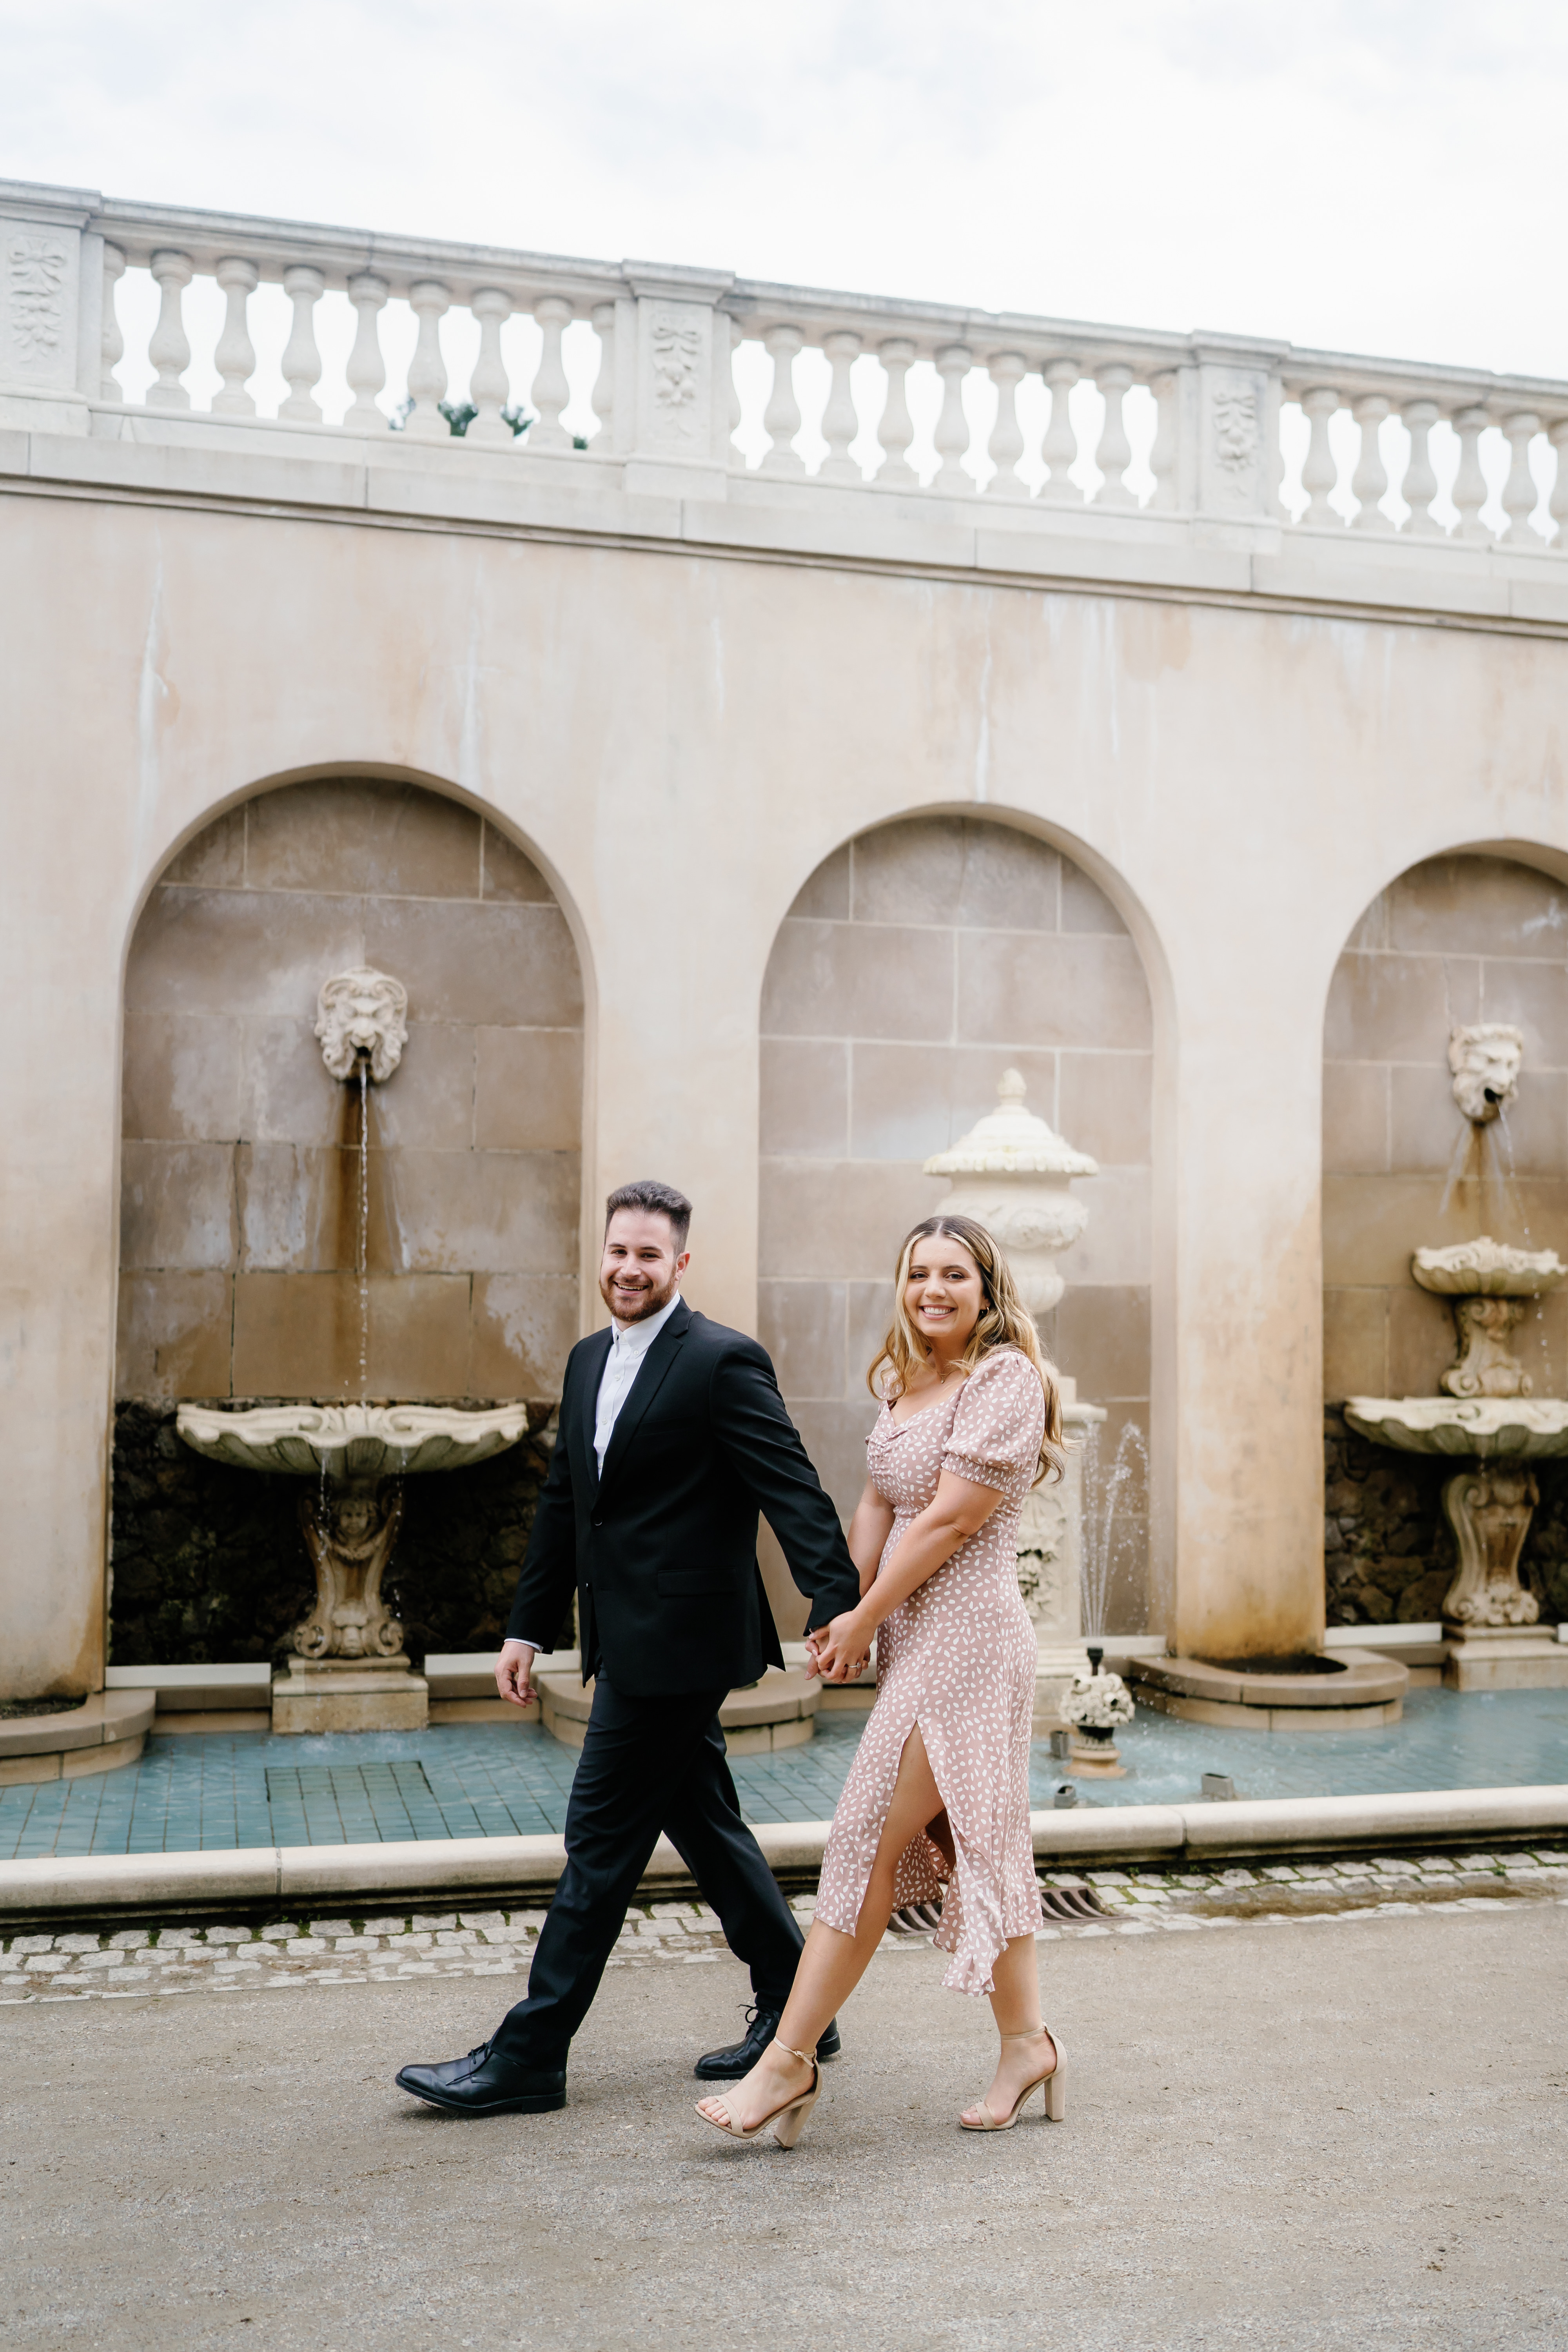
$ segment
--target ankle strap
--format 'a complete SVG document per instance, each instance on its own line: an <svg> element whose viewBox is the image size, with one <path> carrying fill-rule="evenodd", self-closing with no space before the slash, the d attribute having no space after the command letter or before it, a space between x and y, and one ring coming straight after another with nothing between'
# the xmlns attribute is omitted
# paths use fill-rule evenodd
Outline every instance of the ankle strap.
<svg viewBox="0 0 1568 2352"><path fill-rule="evenodd" d="M1026 2030L1020 2032L1009 2033L999 2032L999 2039L1005 2042L1026 2039L1035 2039L1046 2034L1047 2030L1043 2023L1036 2028Z"/></svg>
<svg viewBox="0 0 1568 2352"><path fill-rule="evenodd" d="M785 2050L787 2053L795 2056L805 2063L815 2066L816 2059L815 2052L807 2052L795 2049L784 2043L775 2034L774 2041L777 2046Z"/></svg>

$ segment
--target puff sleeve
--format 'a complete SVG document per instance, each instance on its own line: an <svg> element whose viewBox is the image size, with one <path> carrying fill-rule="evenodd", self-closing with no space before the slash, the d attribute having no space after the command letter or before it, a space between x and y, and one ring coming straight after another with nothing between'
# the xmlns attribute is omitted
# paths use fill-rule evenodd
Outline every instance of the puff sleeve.
<svg viewBox="0 0 1568 2352"><path fill-rule="evenodd" d="M964 1385L956 1408L949 1443L941 1461L942 1471L1006 1493L1024 1493L1033 1482L1045 1423L1045 1397L1041 1379L1026 1356L1008 1347L988 1356Z"/></svg>

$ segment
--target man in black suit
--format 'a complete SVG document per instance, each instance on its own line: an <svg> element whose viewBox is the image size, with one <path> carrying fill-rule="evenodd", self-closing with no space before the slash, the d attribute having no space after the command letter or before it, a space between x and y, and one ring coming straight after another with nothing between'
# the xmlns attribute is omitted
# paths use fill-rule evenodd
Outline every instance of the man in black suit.
<svg viewBox="0 0 1568 2352"><path fill-rule="evenodd" d="M490 2040L459 2061L403 2068L397 2084L441 2108L474 2116L563 2106L566 2058L660 1832L676 1846L752 1976L756 2012L742 2042L699 2061L698 2074L710 2080L744 2074L774 2032L803 1945L799 1928L739 1810L717 1714L726 1693L784 1662L756 1558L758 1509L764 1510L817 1628L858 1601L858 1580L837 1516L785 1412L767 1354L755 1341L689 1310L679 1297L691 1205L670 1186L640 1181L609 1196L600 1284L614 1326L578 1343L568 1359L552 1466L542 1491L496 1678L504 1697L527 1705L534 1654L557 1643L576 1588L584 1681L595 1678L594 1702L565 1823L566 1864L535 1951L526 1999L510 2011ZM837 2054L837 2028L830 2025L818 2054Z"/></svg>

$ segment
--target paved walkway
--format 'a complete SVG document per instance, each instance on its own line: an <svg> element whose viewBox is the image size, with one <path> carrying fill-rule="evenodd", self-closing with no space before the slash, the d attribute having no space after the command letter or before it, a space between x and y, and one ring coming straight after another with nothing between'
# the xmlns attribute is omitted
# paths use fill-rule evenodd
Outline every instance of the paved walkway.
<svg viewBox="0 0 1568 2352"><path fill-rule="evenodd" d="M0 1937L0 2006L395 1981L426 1976L527 1976L543 1908L463 1912L405 1912L274 1919L245 1925L194 1923L12 1933ZM1437 1902L1462 1910L1489 1910L1525 1898L1568 1904L1568 1851L1543 1848L1534 1852L1391 1857L1308 1868L1284 1864L1168 1872L1150 1867L1041 1874L1045 1885L1094 1889L1103 1919L1043 1927L1043 1942L1343 1919L1409 1914ZM669 1900L637 1905L627 1914L611 1966L710 1962L727 1957L716 1916L700 1902ZM890 1931L882 1948L907 1952L931 1944L931 1934ZM792 1908L808 1925L816 1897L795 1897Z"/></svg>
<svg viewBox="0 0 1568 2352"><path fill-rule="evenodd" d="M693 2117L691 2058L735 2025L746 1982L733 1961L654 1960L609 1974L574 2052L567 2110L475 2125L425 2110L392 2087L398 2063L455 2054L484 2038L512 1986L463 1976L192 1999L62 2000L0 2011L9 2120L0 2180L0 2315L16 2352L95 2345L128 2352L1556 2352L1568 2337L1568 2026L1562 2005L1568 1913L1557 1900L1512 1899L1479 1909L1432 1902L1222 1933L1071 1935L1040 1948L1047 2010L1070 2056L1068 2121L979 2139L955 2129L955 2112L984 2085L991 2039L984 2008L940 1990L941 1959L923 1946L879 1954L844 2017L845 2052L796 2151L729 2147Z"/></svg>
<svg viewBox="0 0 1568 2352"><path fill-rule="evenodd" d="M80 1780L0 1789L0 1858L559 1832L577 1756L535 1725L437 1726L423 1732L274 1738L262 1734L154 1738L138 1766ZM1080 1801L1096 1804L1196 1801L1205 1770L1230 1774L1241 1798L1346 1794L1568 1782L1568 1691L1462 1695L1426 1687L1410 1693L1403 1724L1368 1733L1258 1734L1191 1724L1142 1708L1119 1744L1130 1771L1124 1780L1079 1783ZM864 1723L857 1715L819 1717L816 1737L802 1748L731 1759L742 1807L751 1822L818 1820L831 1815ZM1035 1742L1031 1793L1041 1807L1070 1769Z"/></svg>

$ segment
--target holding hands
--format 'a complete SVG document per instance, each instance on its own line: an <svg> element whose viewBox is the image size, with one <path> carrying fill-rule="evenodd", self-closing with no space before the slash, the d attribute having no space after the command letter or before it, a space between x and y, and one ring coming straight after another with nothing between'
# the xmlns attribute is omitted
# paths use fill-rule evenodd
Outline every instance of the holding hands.
<svg viewBox="0 0 1568 2352"><path fill-rule="evenodd" d="M874 1625L866 1622L860 1610L852 1610L835 1617L826 1628L819 1628L806 1634L806 1673L829 1682L845 1683L857 1680L868 1663Z"/></svg>

